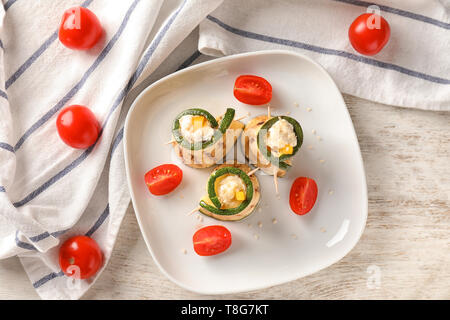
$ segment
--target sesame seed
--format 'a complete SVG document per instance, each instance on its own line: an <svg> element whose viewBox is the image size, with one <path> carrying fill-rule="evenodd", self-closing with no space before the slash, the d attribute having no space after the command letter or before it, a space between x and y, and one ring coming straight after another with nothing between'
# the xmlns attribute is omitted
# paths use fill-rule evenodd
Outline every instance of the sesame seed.
<svg viewBox="0 0 450 320"><path fill-rule="evenodd" d="M309 112L313 111L312 110L312 108L307 108L306 110Z"/></svg>
<svg viewBox="0 0 450 320"><path fill-rule="evenodd" d="M312 130L312 134L316 134L317 131L314 129Z"/></svg>
<svg viewBox="0 0 450 320"><path fill-rule="evenodd" d="M183 254L187 254L187 250L186 249L182 249L181 251Z"/></svg>
<svg viewBox="0 0 450 320"><path fill-rule="evenodd" d="M321 158L320 163L325 163L325 161L326 160L322 159Z"/></svg>
<svg viewBox="0 0 450 320"><path fill-rule="evenodd" d="M317 139L320 141L322 141L322 138L319 136L317 136Z"/></svg>
<svg viewBox="0 0 450 320"><path fill-rule="evenodd" d="M298 239L297 235L295 234L291 234L291 237L296 240Z"/></svg>
<svg viewBox="0 0 450 320"><path fill-rule="evenodd" d="M287 113L286 111L286 115L290 115L291 113L289 110Z"/></svg>
<svg viewBox="0 0 450 320"><path fill-rule="evenodd" d="M299 103L295 102L294 101L294 106L297 107L299 107Z"/></svg>
<svg viewBox="0 0 450 320"><path fill-rule="evenodd" d="M313 149L313 146L309 145L307 148L311 150Z"/></svg>
<svg viewBox="0 0 450 320"><path fill-rule="evenodd" d="M203 217L200 217L199 221L200 219L200 222L203 222Z"/></svg>
<svg viewBox="0 0 450 320"><path fill-rule="evenodd" d="M331 195L335 194L334 193L334 190L330 190L329 193Z"/></svg>
<svg viewBox="0 0 450 320"><path fill-rule="evenodd" d="M262 228L262 222L258 222L258 227L261 228Z"/></svg>
<svg viewBox="0 0 450 320"><path fill-rule="evenodd" d="M262 212L262 208L258 208L258 212Z"/></svg>
<svg viewBox="0 0 450 320"><path fill-rule="evenodd" d="M259 239L259 235L258 234L254 234L254 237L257 241Z"/></svg>
<svg viewBox="0 0 450 320"><path fill-rule="evenodd" d="M272 221L273 224L276 224L278 222L277 219L273 218Z"/></svg>
<svg viewBox="0 0 450 320"><path fill-rule="evenodd" d="M251 228L252 227L251 223L248 223L248 227Z"/></svg>
<svg viewBox="0 0 450 320"><path fill-rule="evenodd" d="M327 232L325 231L327 230L323 227L319 230L323 233Z"/></svg>

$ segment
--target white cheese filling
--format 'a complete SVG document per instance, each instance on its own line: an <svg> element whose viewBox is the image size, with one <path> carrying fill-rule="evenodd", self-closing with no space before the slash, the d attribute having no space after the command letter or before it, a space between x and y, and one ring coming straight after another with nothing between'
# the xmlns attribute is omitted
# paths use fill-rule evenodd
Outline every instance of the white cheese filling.
<svg viewBox="0 0 450 320"><path fill-rule="evenodd" d="M184 139L191 143L206 141L210 140L214 134L214 130L206 120L207 124L200 128L194 131L193 116L191 115L186 115L179 118L180 128L180 132Z"/></svg>
<svg viewBox="0 0 450 320"><path fill-rule="evenodd" d="M278 157L279 150L289 145L294 148L297 144L297 138L294 131L293 125L284 119L280 119L268 130L268 134L266 137L266 145L271 148L271 152Z"/></svg>
<svg viewBox="0 0 450 320"><path fill-rule="evenodd" d="M241 202L237 200L235 198L237 192L242 191L246 194L246 187L243 181L239 176L234 175L230 175L225 177L225 178L218 182L217 191L217 195L221 204L225 206L230 206L237 205Z"/></svg>

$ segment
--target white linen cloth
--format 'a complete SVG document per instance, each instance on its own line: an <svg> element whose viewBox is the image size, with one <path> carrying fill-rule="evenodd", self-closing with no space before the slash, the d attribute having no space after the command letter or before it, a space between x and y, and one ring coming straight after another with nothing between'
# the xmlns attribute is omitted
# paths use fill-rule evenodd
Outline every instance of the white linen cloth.
<svg viewBox="0 0 450 320"><path fill-rule="evenodd" d="M98 242L105 256L105 266L109 260L122 219L130 200L126 183L122 146L123 124L129 106L140 91L157 79L178 69L209 58L200 53L216 56L273 48L295 50L314 58L329 71L342 91L364 98L395 105L441 110L450 110L449 1L410 1L377 1L391 26L392 34L390 42L380 54L370 58L361 56L350 47L347 36L348 27L355 17L364 12L368 2L350 0L280 1L165 0L65 0L55 1L33 0L3 0L4 8L0 10L0 71L0 107L0 259L18 255L37 293L44 299L78 299L100 275L89 281L71 282L61 273L57 259L59 245L72 235L87 234ZM103 42L87 52L72 51L62 46L57 39L56 32L63 10L81 3L99 16L106 34ZM60 109L71 104L83 104L89 106L97 116L103 128L102 135L95 147L87 150L74 150L62 143L56 132L55 119ZM196 28L200 23L200 32Z"/></svg>

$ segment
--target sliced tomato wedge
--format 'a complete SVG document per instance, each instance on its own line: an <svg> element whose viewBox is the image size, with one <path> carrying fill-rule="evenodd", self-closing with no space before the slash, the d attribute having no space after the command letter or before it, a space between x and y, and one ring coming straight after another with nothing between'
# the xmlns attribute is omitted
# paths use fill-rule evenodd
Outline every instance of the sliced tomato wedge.
<svg viewBox="0 0 450 320"><path fill-rule="evenodd" d="M260 105L265 104L271 101L272 97L272 87L270 83L265 79L261 77L252 75L241 75L236 79L234 89L234 96L241 102L252 105Z"/></svg>
<svg viewBox="0 0 450 320"><path fill-rule="evenodd" d="M181 169L177 166L173 164L163 164L152 169L145 174L145 182L150 192L154 195L163 195L167 194L171 192L181 183L183 174Z"/></svg>
<svg viewBox="0 0 450 320"><path fill-rule="evenodd" d="M209 226L197 230L193 236L193 242L194 250L198 255L203 256L210 256L218 254L227 250L230 246L232 242L232 238L231 234L229 230L223 226L217 225Z"/></svg>
<svg viewBox="0 0 450 320"><path fill-rule="evenodd" d="M293 212L299 215L303 215L309 212L313 207L316 201L318 192L318 188L316 183L313 179L305 177L298 177L294 182L291 188L289 200L290 206Z"/></svg>

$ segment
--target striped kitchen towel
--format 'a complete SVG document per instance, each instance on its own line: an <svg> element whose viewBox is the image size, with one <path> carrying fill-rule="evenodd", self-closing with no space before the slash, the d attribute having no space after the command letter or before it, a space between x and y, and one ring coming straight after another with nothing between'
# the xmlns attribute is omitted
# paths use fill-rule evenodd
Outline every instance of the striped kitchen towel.
<svg viewBox="0 0 450 320"><path fill-rule="evenodd" d="M95 280L73 282L63 275L58 264L58 245L71 236L85 234L92 237L99 243L107 262L111 254L120 224L130 200L125 175L122 143L124 118L136 92L153 79L154 71L187 36L192 46L191 51L181 52L170 60L176 65L196 51L197 39L188 36L208 14L218 6L221 1L183 0L174 1L152 0L62 0L56 1L34 0L4 0L0 10L0 248L0 259L18 255L32 284L43 299L78 299ZM99 17L105 32L103 41L89 51L73 51L64 47L58 40L57 31L62 13L73 5L81 5L89 8ZM94 146L86 150L75 150L64 144L56 133L55 119L60 109L71 104L87 105L96 115L102 127L101 137ZM176 71L168 66L166 72Z"/></svg>
<svg viewBox="0 0 450 320"><path fill-rule="evenodd" d="M278 1L264 0L227 0L200 24L199 50L203 53L216 56L268 49L282 49L293 50L308 56L321 64L331 75L342 92L385 104L433 110L450 110L450 0L381 0L371 1L345 0L282 0ZM368 6L376 4L389 23L391 28L391 39L381 52L371 57L363 56L354 50L349 42L347 33L350 25L358 15L365 13Z"/></svg>

